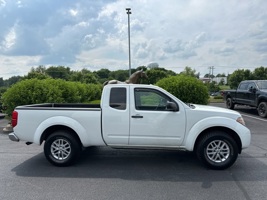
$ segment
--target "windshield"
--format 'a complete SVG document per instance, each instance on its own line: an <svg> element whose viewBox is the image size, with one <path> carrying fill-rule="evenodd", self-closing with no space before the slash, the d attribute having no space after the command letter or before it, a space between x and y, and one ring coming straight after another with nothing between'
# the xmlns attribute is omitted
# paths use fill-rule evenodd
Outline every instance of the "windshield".
<svg viewBox="0 0 267 200"><path fill-rule="evenodd" d="M260 90L265 89L267 89L267 81L258 81L257 84Z"/></svg>

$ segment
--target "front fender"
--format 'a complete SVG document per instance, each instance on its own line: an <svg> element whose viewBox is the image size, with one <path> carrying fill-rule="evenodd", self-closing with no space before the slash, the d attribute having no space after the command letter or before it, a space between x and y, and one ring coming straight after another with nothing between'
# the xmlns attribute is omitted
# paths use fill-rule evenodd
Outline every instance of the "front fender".
<svg viewBox="0 0 267 200"><path fill-rule="evenodd" d="M232 130L237 133L240 139L243 146L243 148L249 145L250 141L250 132L246 127L237 122L233 119L224 117L210 117L201 120L192 126L189 131L185 138L184 144L186 149L190 151L193 151L195 143L199 135L204 131L210 128L215 127L224 127ZM245 135L249 135L246 140Z"/></svg>
<svg viewBox="0 0 267 200"><path fill-rule="evenodd" d="M257 100L257 105L255 106L258 106L260 102L265 101L263 102L267 102L267 95L260 95Z"/></svg>
<svg viewBox="0 0 267 200"><path fill-rule="evenodd" d="M55 117L51 117L43 121L37 128L34 135L34 143L39 144L41 143L40 139L42 135L46 129L52 126L59 125L68 127L75 131L80 139L80 140L84 146L84 142L88 141L89 139L87 135L86 136L86 131L84 127L77 121L72 118L63 116L57 116Z"/></svg>

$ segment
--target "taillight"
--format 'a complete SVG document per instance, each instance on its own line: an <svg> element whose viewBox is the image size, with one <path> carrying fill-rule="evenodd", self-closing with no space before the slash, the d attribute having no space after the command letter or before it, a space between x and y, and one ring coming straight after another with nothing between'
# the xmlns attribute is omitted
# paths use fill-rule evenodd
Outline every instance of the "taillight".
<svg viewBox="0 0 267 200"><path fill-rule="evenodd" d="M13 111L12 114L12 122L11 120L12 127L15 127L17 125L18 117L18 112L17 111Z"/></svg>

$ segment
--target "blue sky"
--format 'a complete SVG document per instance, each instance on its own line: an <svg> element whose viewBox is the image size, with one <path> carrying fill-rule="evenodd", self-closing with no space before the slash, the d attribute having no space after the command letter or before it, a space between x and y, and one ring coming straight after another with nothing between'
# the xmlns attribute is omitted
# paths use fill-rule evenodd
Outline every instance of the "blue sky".
<svg viewBox="0 0 267 200"><path fill-rule="evenodd" d="M203 76L209 72L209 67L214 65L214 74L223 73L227 74L239 69L253 69L262 66L267 67L267 0L233 0L229 1L217 0L134 0L130 1L124 0L28 0L0 0L0 77L6 79L12 76L27 74L31 68L41 65L50 66L64 65L69 67L73 70L79 70L85 68L94 71L105 67L111 70L128 69L128 20L125 8L129 7L133 10L130 16L131 30L131 45L132 67L134 68L156 62L162 67L178 72L182 71L187 66L193 68Z"/></svg>

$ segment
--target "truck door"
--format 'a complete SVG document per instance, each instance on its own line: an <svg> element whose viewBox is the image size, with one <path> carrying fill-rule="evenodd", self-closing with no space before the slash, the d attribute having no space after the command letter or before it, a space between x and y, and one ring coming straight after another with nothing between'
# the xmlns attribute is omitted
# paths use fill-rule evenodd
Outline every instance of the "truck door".
<svg viewBox="0 0 267 200"><path fill-rule="evenodd" d="M236 103L244 104L248 104L249 100L248 99L248 84L250 83L246 82L243 82L245 83L240 83L240 84L237 90L236 91Z"/></svg>
<svg viewBox="0 0 267 200"><path fill-rule="evenodd" d="M129 145L134 146L145 146L158 147L171 146L176 147L182 144L185 133L186 122L184 108L183 106L180 106L178 111L169 111L166 107L168 101L174 102L178 105L179 104L166 95L157 90L153 89L143 88L136 88L133 90L131 90L131 97L134 97L134 102L131 103L130 122L130 132Z"/></svg>
<svg viewBox="0 0 267 200"><path fill-rule="evenodd" d="M128 145L129 135L129 97L128 86L113 85L105 94L105 99L102 105L102 133L104 141L109 145L119 146L121 145L123 146Z"/></svg>
<svg viewBox="0 0 267 200"><path fill-rule="evenodd" d="M257 97L256 92L257 94L257 88L255 83L251 82L250 84L249 82L248 89L248 97L247 97L249 101L248 104L249 105L253 106L257 106Z"/></svg>

